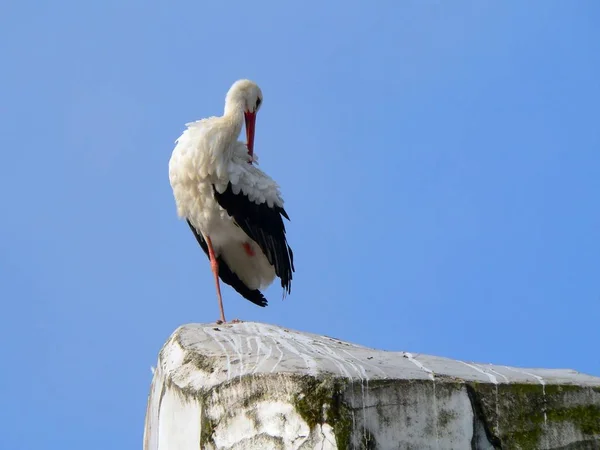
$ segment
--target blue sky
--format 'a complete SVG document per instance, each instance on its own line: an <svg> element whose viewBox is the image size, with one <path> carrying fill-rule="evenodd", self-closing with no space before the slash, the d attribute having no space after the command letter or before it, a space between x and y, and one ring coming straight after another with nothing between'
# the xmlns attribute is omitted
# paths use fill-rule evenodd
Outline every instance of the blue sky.
<svg viewBox="0 0 600 450"><path fill-rule="evenodd" d="M0 384L3 448L124 449L140 446L151 368L164 341L182 323L215 321L218 310L208 262L184 222L177 219L166 167L175 141L186 122L221 113L226 91L237 78L253 78L263 89L264 102L257 120L256 150L262 167L280 183L292 221L288 228L298 268L291 295L283 302L277 283L268 290L269 308L258 308L225 287L224 299L227 316L282 325L381 348L517 366L570 368L600 376L599 338L600 294L600 128L598 124L600 97L600 2L527 1L230 2L111 0L100 2L13 2L3 5L0 20L0 117L0 198L4 211L0 225L0 337L4 343Z"/></svg>

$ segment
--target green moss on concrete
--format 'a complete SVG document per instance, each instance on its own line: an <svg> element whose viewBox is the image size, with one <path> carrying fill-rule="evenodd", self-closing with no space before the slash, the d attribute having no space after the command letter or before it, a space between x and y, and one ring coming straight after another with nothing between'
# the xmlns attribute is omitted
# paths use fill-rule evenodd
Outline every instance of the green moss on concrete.
<svg viewBox="0 0 600 450"><path fill-rule="evenodd" d="M214 371L214 367L213 358L194 352L187 352L183 360L183 365L191 364L202 372L211 373Z"/></svg>
<svg viewBox="0 0 600 450"><path fill-rule="evenodd" d="M201 449L205 448L209 444L214 444L214 440L213 435L216 428L216 424L214 421L207 417L205 413L206 409L204 401L202 405L201 420L201 424L200 447Z"/></svg>
<svg viewBox="0 0 600 450"><path fill-rule="evenodd" d="M247 383L246 387L245 392L252 392L245 396L242 401L242 406L247 407L253 404L255 404L267 398L268 397L268 393L258 385L252 386L250 379L246 378L241 380L241 382L246 382Z"/></svg>
<svg viewBox="0 0 600 450"><path fill-rule="evenodd" d="M578 406L567 408L550 409L547 413L548 422L567 422L571 423L580 430L582 434L590 436L600 436L600 407L595 405L587 405L583 406Z"/></svg>
<svg viewBox="0 0 600 450"><path fill-rule="evenodd" d="M551 429L555 423L571 423L585 435L590 437L600 435L600 407L595 405L577 406L565 406L573 403L577 404L577 398L587 399L589 394L596 389L572 385L547 385L523 383L517 384L501 384L497 386L488 384L472 383L471 385L478 393L487 423L497 432L500 431L500 440L511 448L522 449L537 448L546 429ZM499 431L495 424L499 425Z"/></svg>
<svg viewBox="0 0 600 450"><path fill-rule="evenodd" d="M480 420L484 421L484 425L504 444L516 449L530 449L537 448L541 437L544 420L545 401L541 384L507 384L495 385L487 383L469 383L476 393L482 412Z"/></svg>
<svg viewBox="0 0 600 450"><path fill-rule="evenodd" d="M294 396L294 405L296 410L312 430L318 425L326 423L332 427L336 438L337 445L339 450L345 450L349 448L352 432L352 417L350 409L343 400L343 392L346 385L345 381L334 377L326 376L321 378L305 377L301 378L301 392Z"/></svg>
<svg viewBox="0 0 600 450"><path fill-rule="evenodd" d="M538 448L545 420L544 413L547 408L547 396L544 396L544 387L540 384L532 384L523 383L519 384L504 384L499 386L498 393L499 425L501 433L501 441L517 449L531 449Z"/></svg>
<svg viewBox="0 0 600 450"><path fill-rule="evenodd" d="M436 389L435 393L438 405L443 405L455 395L459 395L464 388L464 383L460 383L453 380L445 380L445 382L437 384L436 381ZM439 433L443 434L448 426L451 426L452 423L458 416L455 410L439 407L437 414L437 422L436 426Z"/></svg>
<svg viewBox="0 0 600 450"><path fill-rule="evenodd" d="M509 448L513 448L517 450L530 450L534 449L539 448L539 442L542 434L542 430L538 427L528 431L516 431L506 434L506 439L503 440L503 442L507 442L510 446Z"/></svg>
<svg viewBox="0 0 600 450"><path fill-rule="evenodd" d="M252 410L247 410L244 412L246 417L247 417L253 422L256 429L260 429L262 425L262 423L259 417L258 418L258 413L256 409L250 409Z"/></svg>
<svg viewBox="0 0 600 450"><path fill-rule="evenodd" d="M325 405L329 405L333 396L333 379L329 377L318 379L310 377L304 377L302 380L302 388L300 393L294 396L294 403L296 411L298 412L312 430L316 425L325 423Z"/></svg>
<svg viewBox="0 0 600 450"><path fill-rule="evenodd" d="M438 413L438 423L437 425L439 430L441 430L445 429L452 420L456 419L457 415L454 411L445 409L441 409Z"/></svg>
<svg viewBox="0 0 600 450"><path fill-rule="evenodd" d="M351 410L343 400L343 385L336 385L332 400L331 406L328 410L327 421L333 428L336 439L337 446L339 450L345 450L349 448L352 436L353 428L352 414Z"/></svg>

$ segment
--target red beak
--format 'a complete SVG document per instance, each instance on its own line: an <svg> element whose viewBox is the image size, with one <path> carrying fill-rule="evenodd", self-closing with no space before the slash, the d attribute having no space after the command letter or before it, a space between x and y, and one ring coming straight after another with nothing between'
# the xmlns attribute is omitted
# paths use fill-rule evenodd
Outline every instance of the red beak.
<svg viewBox="0 0 600 450"><path fill-rule="evenodd" d="M245 112L245 122L247 142L248 154L253 157L254 144L255 128L256 112Z"/></svg>

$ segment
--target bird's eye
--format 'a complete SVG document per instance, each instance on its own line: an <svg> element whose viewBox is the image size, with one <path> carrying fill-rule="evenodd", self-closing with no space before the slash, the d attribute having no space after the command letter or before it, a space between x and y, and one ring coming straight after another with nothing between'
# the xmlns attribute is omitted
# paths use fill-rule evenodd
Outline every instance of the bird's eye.
<svg viewBox="0 0 600 450"><path fill-rule="evenodd" d="M261 104L262 100L259 98L258 97L256 104L255 111L258 110Z"/></svg>

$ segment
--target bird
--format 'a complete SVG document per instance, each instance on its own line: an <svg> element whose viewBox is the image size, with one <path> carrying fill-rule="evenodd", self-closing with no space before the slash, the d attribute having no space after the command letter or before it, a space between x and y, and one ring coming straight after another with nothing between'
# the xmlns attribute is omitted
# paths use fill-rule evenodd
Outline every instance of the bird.
<svg viewBox="0 0 600 450"><path fill-rule="evenodd" d="M220 314L218 324L226 322L219 279L230 286L244 298L261 307L267 306L268 302L261 291L271 285L277 276L280 280L284 298L291 293L291 283L295 270L293 252L288 242L283 218L290 221L278 183L257 167L258 157L254 152L256 114L262 106L263 95L259 86L251 80L241 79L232 84L226 95L223 115L210 117L185 124L186 128L176 140L169 163L169 178L179 219L185 219L197 242L208 258L214 278ZM244 124L246 132L246 143L237 140Z"/></svg>

